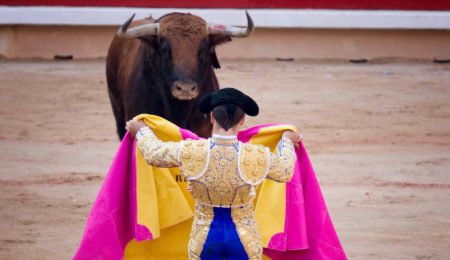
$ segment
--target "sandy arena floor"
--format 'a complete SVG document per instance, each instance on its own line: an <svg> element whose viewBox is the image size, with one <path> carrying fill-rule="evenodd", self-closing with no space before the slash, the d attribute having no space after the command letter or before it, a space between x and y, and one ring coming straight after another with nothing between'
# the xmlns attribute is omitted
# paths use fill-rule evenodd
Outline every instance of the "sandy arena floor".
<svg viewBox="0 0 450 260"><path fill-rule="evenodd" d="M237 86L255 98L261 105L262 115L249 121L248 125L278 121L294 124L301 128L337 231L349 257L353 259L449 259L450 252L450 64L404 63L356 64L227 60L222 62L222 69L217 72L221 86ZM106 90L104 60L91 61L43 62L0 62L0 162L0 259L70 259L78 246L88 213L119 143L115 131L114 122Z"/></svg>

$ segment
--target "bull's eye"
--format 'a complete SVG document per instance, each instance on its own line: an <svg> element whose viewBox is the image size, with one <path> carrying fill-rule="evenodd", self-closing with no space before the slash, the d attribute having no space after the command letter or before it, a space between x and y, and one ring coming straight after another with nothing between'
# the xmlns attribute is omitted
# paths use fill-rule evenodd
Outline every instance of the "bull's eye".
<svg viewBox="0 0 450 260"><path fill-rule="evenodd" d="M204 66L206 66L209 58L210 53L209 52L208 44L206 40L205 40L200 43L198 51L198 55L199 65L203 67Z"/></svg>
<svg viewBox="0 0 450 260"><path fill-rule="evenodd" d="M204 40L200 42L198 50L198 56L200 56L205 53L208 52L209 47L208 44L207 40Z"/></svg>
<svg viewBox="0 0 450 260"><path fill-rule="evenodd" d="M161 40L159 50L162 55L166 57L170 57L172 55L171 51L171 47L169 43L165 40Z"/></svg>

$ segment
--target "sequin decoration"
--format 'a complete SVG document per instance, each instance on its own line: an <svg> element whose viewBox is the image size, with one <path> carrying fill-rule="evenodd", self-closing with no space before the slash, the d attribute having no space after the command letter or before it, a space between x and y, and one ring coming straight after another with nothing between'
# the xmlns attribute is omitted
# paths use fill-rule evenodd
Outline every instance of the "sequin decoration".
<svg viewBox="0 0 450 260"><path fill-rule="evenodd" d="M248 143L241 145L239 163L239 167L240 175L248 184L255 185L259 185L265 178L268 171L269 165L269 155L270 151L265 146L255 145Z"/></svg>
<svg viewBox="0 0 450 260"><path fill-rule="evenodd" d="M235 224L240 239L250 260L260 260L262 257L262 246L257 224L254 214L253 204L249 204L245 206L237 208L232 208L232 217Z"/></svg>
<svg viewBox="0 0 450 260"><path fill-rule="evenodd" d="M151 132L146 132L141 138L137 139L137 147L141 152L148 164L158 167L165 168L175 167L179 166L178 151L179 153L179 142L165 142L161 141Z"/></svg>
<svg viewBox="0 0 450 260"><path fill-rule="evenodd" d="M207 145L209 142L209 140L200 140L196 141L192 140L187 140L180 142L180 168L182 173L186 179L195 179L203 175L206 169L209 159L209 149Z"/></svg>
<svg viewBox="0 0 450 260"><path fill-rule="evenodd" d="M214 217L213 208L211 207L205 206L197 203L195 207L194 220L191 231L190 236L188 247L188 251L189 259L195 260L200 258L203 248L205 242L210 228L211 223Z"/></svg>
<svg viewBox="0 0 450 260"><path fill-rule="evenodd" d="M286 138L282 138L279 142L277 146L277 153L270 153L270 166L267 177L268 178L278 182L288 182L292 178L294 170L295 164L295 153L293 144L290 140Z"/></svg>
<svg viewBox="0 0 450 260"><path fill-rule="evenodd" d="M237 162L238 162L236 150L238 143L237 139L222 139L212 138L210 142L209 159L205 173L198 178L187 178L190 183L192 196L201 203L205 205L220 207L226 207L241 206L252 202L254 196L250 196L249 190L252 187L244 181L239 175L237 168ZM246 193L237 191L243 187L246 187ZM185 165L184 160L181 165Z"/></svg>

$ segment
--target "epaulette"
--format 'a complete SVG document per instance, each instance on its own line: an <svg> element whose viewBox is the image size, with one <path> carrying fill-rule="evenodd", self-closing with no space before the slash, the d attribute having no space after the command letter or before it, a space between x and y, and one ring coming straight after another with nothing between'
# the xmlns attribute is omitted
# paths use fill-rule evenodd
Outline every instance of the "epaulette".
<svg viewBox="0 0 450 260"><path fill-rule="evenodd" d="M247 143L245 144L241 144L240 149L238 169L239 169L239 173L242 179L249 184L253 185L257 185L261 183L265 178L268 172L269 166L269 149L261 145L256 145Z"/></svg>
<svg viewBox="0 0 450 260"><path fill-rule="evenodd" d="M194 140L188 139L181 142L180 145L180 152L179 156L180 166L182 173L187 179L195 179L199 178L203 175L206 170L208 164L209 158L209 153L208 140Z"/></svg>

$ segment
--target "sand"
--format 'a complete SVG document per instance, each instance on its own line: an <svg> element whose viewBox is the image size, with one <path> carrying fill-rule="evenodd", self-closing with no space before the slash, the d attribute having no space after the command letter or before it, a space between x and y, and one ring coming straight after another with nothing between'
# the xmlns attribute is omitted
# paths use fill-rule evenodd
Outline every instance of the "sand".
<svg viewBox="0 0 450 260"><path fill-rule="evenodd" d="M361 64L338 62L282 62L262 60L224 60L217 74L222 86L238 87L255 98L261 104L261 116L247 121L247 126L261 123L278 122L295 124L301 129L337 232L350 259L449 259L450 249L450 64L435 64L427 62L384 62ZM86 61L0 61L0 162L0 259L70 259L78 246L89 211L114 155L119 143L106 89L104 60Z"/></svg>

